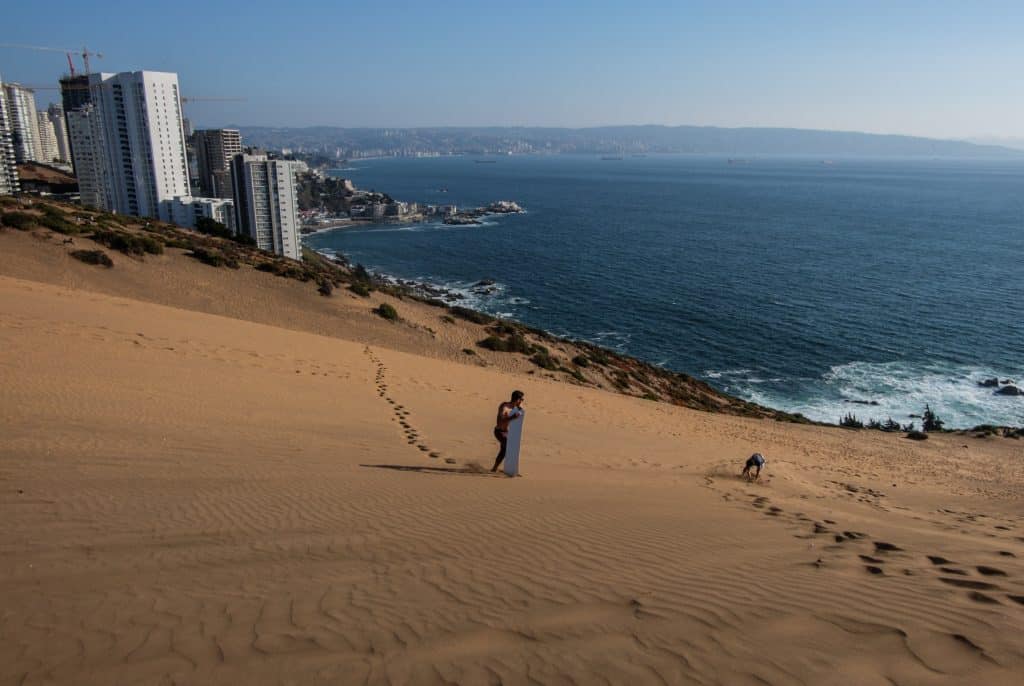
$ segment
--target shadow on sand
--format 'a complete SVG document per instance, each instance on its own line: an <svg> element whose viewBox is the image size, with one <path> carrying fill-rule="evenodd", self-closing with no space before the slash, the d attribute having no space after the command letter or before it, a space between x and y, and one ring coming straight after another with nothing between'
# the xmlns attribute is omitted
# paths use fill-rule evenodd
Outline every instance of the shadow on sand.
<svg viewBox="0 0 1024 686"><path fill-rule="evenodd" d="M462 475L492 478L507 478L503 472L492 473L476 464L472 464L460 467L441 467L383 464L360 464L359 467L423 473L428 474L445 474Z"/></svg>

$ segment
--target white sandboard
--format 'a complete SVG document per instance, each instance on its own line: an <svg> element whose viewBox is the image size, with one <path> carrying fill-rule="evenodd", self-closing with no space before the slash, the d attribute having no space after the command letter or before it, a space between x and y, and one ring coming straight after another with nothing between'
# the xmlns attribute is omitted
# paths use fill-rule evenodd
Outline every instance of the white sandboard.
<svg viewBox="0 0 1024 686"><path fill-rule="evenodd" d="M508 476L517 476L519 471L519 461L523 427L525 419L525 410L518 408L510 412L510 416L519 418L510 421L509 425L505 459L503 463L503 471Z"/></svg>

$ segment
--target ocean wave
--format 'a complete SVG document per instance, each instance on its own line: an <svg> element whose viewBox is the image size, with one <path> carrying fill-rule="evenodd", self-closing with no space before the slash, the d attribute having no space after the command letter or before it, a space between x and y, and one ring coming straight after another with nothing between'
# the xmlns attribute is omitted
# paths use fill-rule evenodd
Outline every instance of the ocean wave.
<svg viewBox="0 0 1024 686"><path fill-rule="evenodd" d="M993 389L981 386L980 381L991 378L1021 380L1023 369L1002 369L933 363L891 362L882 363L857 361L833 366L818 379L763 380L757 377L741 375L710 377L725 381L723 389L757 403L792 412L798 412L814 420L834 423L850 412L863 421L892 419L903 424L919 420L911 415L922 415L926 404L946 423L947 428L967 428L982 424L1024 426L1024 398L996 395Z"/></svg>

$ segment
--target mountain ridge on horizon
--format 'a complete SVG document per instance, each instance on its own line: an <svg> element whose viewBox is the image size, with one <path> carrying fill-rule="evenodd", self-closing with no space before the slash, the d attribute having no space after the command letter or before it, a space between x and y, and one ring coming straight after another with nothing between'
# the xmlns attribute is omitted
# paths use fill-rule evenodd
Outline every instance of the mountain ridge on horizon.
<svg viewBox="0 0 1024 686"><path fill-rule="evenodd" d="M235 126L248 144L271 148L285 147L318 150L345 150L350 152L455 153L481 154L510 152L601 153L662 153L856 155L974 158L981 157L1015 158L1024 156L1024 151L1004 146L906 135L775 127L664 126L650 124L570 128L564 127L456 126L432 127L359 127L317 126L303 127Z"/></svg>

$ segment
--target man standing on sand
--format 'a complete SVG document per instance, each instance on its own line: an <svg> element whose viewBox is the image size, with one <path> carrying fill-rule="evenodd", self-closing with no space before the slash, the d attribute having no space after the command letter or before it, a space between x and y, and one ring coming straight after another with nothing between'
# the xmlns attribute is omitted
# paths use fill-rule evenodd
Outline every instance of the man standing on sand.
<svg viewBox="0 0 1024 686"><path fill-rule="evenodd" d="M511 395L511 400L500 404L498 409L494 434L500 445L500 449L491 472L496 472L505 458L508 438L509 423L519 418L519 414L514 412L523 405L524 395L522 391L516 390Z"/></svg>

